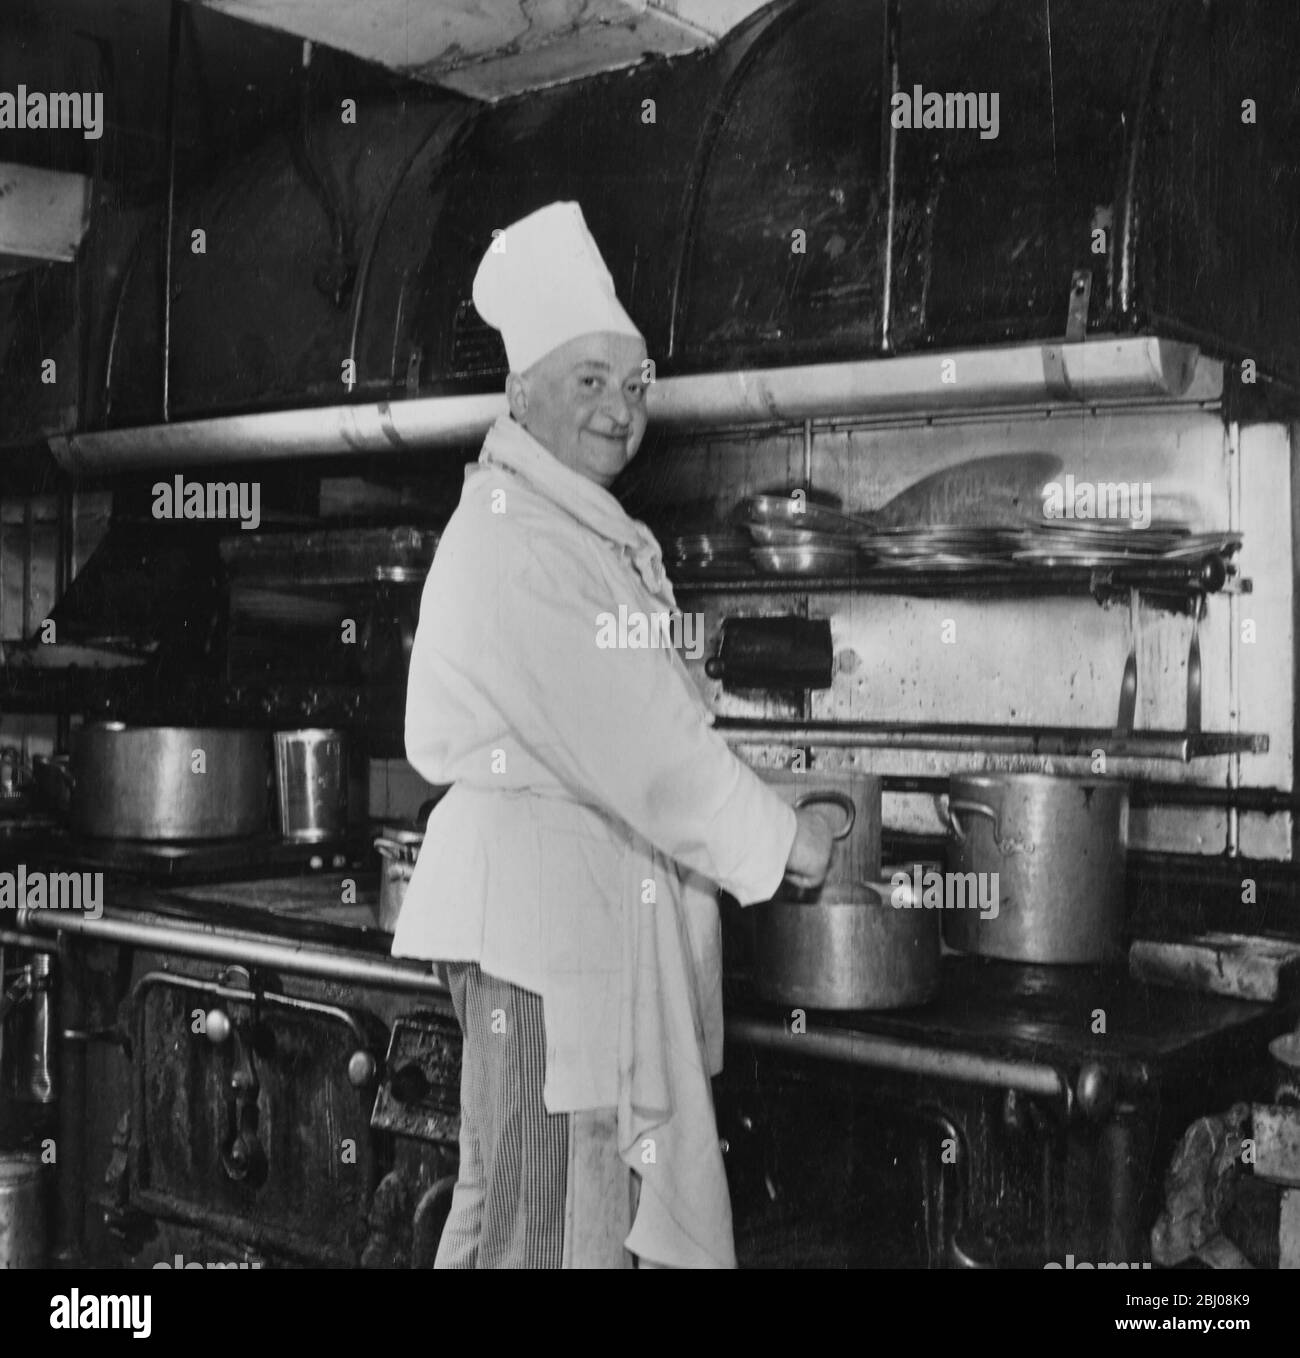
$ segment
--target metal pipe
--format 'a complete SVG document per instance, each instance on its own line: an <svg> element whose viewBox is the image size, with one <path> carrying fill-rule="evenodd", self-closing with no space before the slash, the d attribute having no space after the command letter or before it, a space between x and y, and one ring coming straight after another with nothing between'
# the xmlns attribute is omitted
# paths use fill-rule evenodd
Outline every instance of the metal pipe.
<svg viewBox="0 0 1300 1358"><path fill-rule="evenodd" d="M161 419L165 425L170 419L170 352L172 309L172 254L175 207L175 137L176 69L178 64L180 43L181 0L171 0L169 13L165 108L165 147L164 156L167 169L167 189L164 222L162 310L161 320L162 340Z"/></svg>
<svg viewBox="0 0 1300 1358"><path fill-rule="evenodd" d="M59 1025L62 1038L59 1049L60 1081L58 1117L59 1179L57 1192L53 1251L56 1259L65 1267L81 1264L84 1252L86 1100L85 1078L86 1042L70 1035L84 1032L87 1012L86 973L81 959L71 950L62 957L58 1003Z"/></svg>
<svg viewBox="0 0 1300 1358"><path fill-rule="evenodd" d="M1188 762L1193 758L1227 754L1240 747L1251 753L1267 752L1268 736L1259 734L1155 732L1136 732L1122 736L1109 729L1041 727L1018 731L1010 728L929 724L914 725L860 722L783 722L758 719L718 718L713 727L729 741L738 744L778 744L803 747L942 750L954 753L1086 757L1099 747L1111 758L1127 757Z"/></svg>
<svg viewBox="0 0 1300 1358"><path fill-rule="evenodd" d="M429 994L447 994L446 988L438 976L414 963L407 965L331 953L299 944L284 944L246 938L218 928L199 930L180 925L145 924L107 914L94 920L72 912L22 909L18 918L20 928L39 928L69 933L97 941L229 962L239 962L270 969L387 989L416 991Z"/></svg>
<svg viewBox="0 0 1300 1358"><path fill-rule="evenodd" d="M849 417L865 419L909 412L935 416L956 411L1057 402L1130 401L1181 396L1190 386L1200 355L1196 346L1144 336L1045 346L1035 344L908 355L891 358L670 377L656 381L646 394L650 420L658 430L691 430L722 425ZM461 448L478 443L491 423L508 409L504 394L425 398L250 414L140 428L50 436L48 443L59 465L73 472L195 465L269 459L391 455L438 447ZM940 362L956 361L962 382L942 385L935 380Z"/></svg>
<svg viewBox="0 0 1300 1358"><path fill-rule="evenodd" d="M882 110L887 127L887 214L881 309L881 351L887 353L891 350L890 330L896 202L897 129L891 116ZM888 108L892 111L892 98L898 91L898 46L901 17L897 0L892 0L885 8L885 45L890 94Z"/></svg>
<svg viewBox="0 0 1300 1358"><path fill-rule="evenodd" d="M1149 1243L1139 1224L1143 1184L1147 1170L1145 1126L1136 1109L1129 1105L1120 1105L1102 1127L1098 1151L1098 1181L1094 1186L1101 1200L1102 1222L1100 1245L1106 1259L1114 1261L1137 1261L1149 1254Z"/></svg>
<svg viewBox="0 0 1300 1358"><path fill-rule="evenodd" d="M54 1012L54 957L47 953L36 953L32 960L33 988L32 992L33 1008L31 1039L31 1060L27 1092L39 1104L53 1103L56 1097L54 1074L55 1053L54 1048L55 1019Z"/></svg>
<svg viewBox="0 0 1300 1358"><path fill-rule="evenodd" d="M1290 790L1271 788L1229 788L1191 784L1135 780L1130 787L1130 806L1143 808L1161 806L1225 808L1231 806L1239 810L1278 814L1295 812L1297 808L1296 794ZM949 779L945 776L886 774L882 779L884 791L889 793L935 795L949 791Z"/></svg>
<svg viewBox="0 0 1300 1358"><path fill-rule="evenodd" d="M786 1055L808 1056L858 1066L959 1081L1021 1092L1057 1100L1067 1114L1072 1105L1072 1091L1067 1077L1048 1065L946 1050L885 1036L837 1029L812 1031L793 1036L776 1020L733 1019L726 1022L726 1036L730 1041L778 1051Z"/></svg>
<svg viewBox="0 0 1300 1358"><path fill-rule="evenodd" d="M22 948L33 952L56 953L58 949L57 941L39 938L13 930L0 929L0 945L9 945Z"/></svg>

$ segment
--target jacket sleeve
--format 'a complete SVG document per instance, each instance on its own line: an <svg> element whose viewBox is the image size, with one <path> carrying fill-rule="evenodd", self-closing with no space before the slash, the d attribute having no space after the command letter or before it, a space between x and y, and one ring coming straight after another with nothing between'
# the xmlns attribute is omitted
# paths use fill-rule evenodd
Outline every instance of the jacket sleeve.
<svg viewBox="0 0 1300 1358"><path fill-rule="evenodd" d="M719 884L744 904L768 899L779 887L795 832L795 812L738 759L712 726L689 677L666 649L602 647L598 644L602 615L618 616L619 605L636 608L633 598L619 598L617 549L576 526L554 526L554 515L527 506L502 515L492 515L482 502L439 547L442 581L427 617L439 661L460 668L514 736L576 797L618 817L665 854Z"/></svg>

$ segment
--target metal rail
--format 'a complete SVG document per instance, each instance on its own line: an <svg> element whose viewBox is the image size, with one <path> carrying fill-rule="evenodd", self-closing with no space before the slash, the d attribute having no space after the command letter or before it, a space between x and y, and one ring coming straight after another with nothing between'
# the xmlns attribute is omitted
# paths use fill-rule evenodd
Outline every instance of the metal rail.
<svg viewBox="0 0 1300 1358"><path fill-rule="evenodd" d="M328 952L309 946L250 939L220 928L197 929L177 924L162 925L142 923L106 914L94 921L74 912L22 909L18 915L19 928L63 932L98 941L230 962L386 989L446 995L446 987L438 975L416 963L386 962Z"/></svg>
<svg viewBox="0 0 1300 1358"><path fill-rule="evenodd" d="M1261 734L1222 732L1140 731L1121 733L1105 728L1033 727L1023 728L932 723L792 722L742 718L718 718L713 725L731 744L782 744L805 747L939 750L960 753L1086 757L1099 748L1110 758L1129 757L1183 762L1234 753L1263 753L1269 749L1269 736Z"/></svg>
<svg viewBox="0 0 1300 1358"><path fill-rule="evenodd" d="M726 1024L727 1040L801 1057L813 1057L851 1065L961 1081L1055 1099L1067 1115L1073 1106L1073 1095L1068 1077L1053 1067L1041 1064L939 1049L896 1038L837 1029L791 1034L780 1021L749 1019L730 1019Z"/></svg>

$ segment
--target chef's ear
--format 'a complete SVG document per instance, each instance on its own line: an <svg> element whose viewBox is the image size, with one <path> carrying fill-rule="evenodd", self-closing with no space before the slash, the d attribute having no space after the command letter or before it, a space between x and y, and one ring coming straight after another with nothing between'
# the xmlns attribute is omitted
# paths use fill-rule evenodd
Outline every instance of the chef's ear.
<svg viewBox="0 0 1300 1358"><path fill-rule="evenodd" d="M527 381L522 375L512 371L507 375L505 391L511 415L517 422L521 422L527 411L528 405L528 396Z"/></svg>

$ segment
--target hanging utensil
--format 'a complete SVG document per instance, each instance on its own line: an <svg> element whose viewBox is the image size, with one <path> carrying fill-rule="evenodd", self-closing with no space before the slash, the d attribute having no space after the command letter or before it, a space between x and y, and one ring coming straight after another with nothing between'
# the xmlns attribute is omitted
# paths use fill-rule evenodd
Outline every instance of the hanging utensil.
<svg viewBox="0 0 1300 1358"><path fill-rule="evenodd" d="M1137 654L1139 593L1135 590L1130 590L1130 624L1131 642L1123 673L1116 726L1117 734L1129 734L1134 730L1137 696Z"/></svg>
<svg viewBox="0 0 1300 1358"><path fill-rule="evenodd" d="M1197 601L1192 613L1192 629L1188 655L1186 723L1185 728L1188 733L1197 733L1201 732L1202 706L1202 668L1199 638L1199 619L1204 600Z"/></svg>

